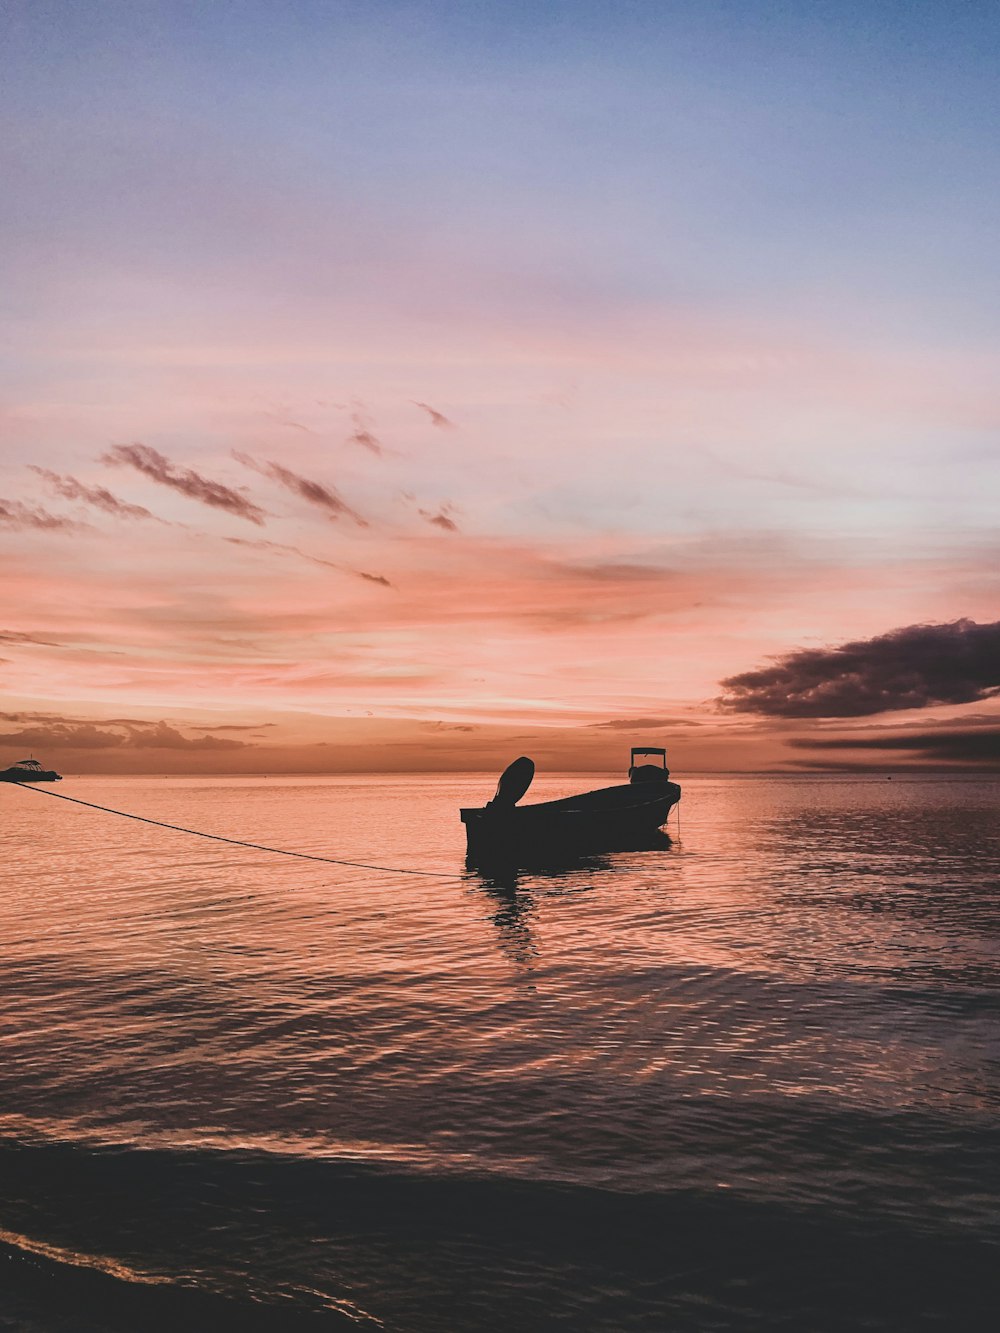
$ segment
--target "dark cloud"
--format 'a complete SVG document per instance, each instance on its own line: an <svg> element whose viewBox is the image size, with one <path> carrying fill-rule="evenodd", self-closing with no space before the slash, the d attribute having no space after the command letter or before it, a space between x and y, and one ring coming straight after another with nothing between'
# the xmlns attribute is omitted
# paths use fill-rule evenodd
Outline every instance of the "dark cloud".
<svg viewBox="0 0 1000 1333"><path fill-rule="evenodd" d="M178 467L151 446L139 443L114 446L102 456L101 461L110 466L130 466L155 482L211 507L226 511L260 526L264 526L265 512L239 491L204 477L190 469Z"/></svg>
<svg viewBox="0 0 1000 1333"><path fill-rule="evenodd" d="M78 531L86 525L65 516L52 514L40 507L26 505L19 501L13 501L0 498L0 524L16 530L32 529L46 531Z"/></svg>
<svg viewBox="0 0 1000 1333"><path fill-rule="evenodd" d="M384 450L381 442L373 432L369 423L362 413L356 411L351 414L355 429L348 438L348 442L359 445L378 456L383 456Z"/></svg>
<svg viewBox="0 0 1000 1333"><path fill-rule="evenodd" d="M276 482L313 505L323 510L330 519L348 517L361 526L368 526L367 521L348 505L338 493L330 487L304 477L277 463L270 461L262 462L235 450L232 456L243 465Z"/></svg>
<svg viewBox="0 0 1000 1333"><path fill-rule="evenodd" d="M459 530L457 525L447 512L448 506L443 506L435 513L422 509L417 510L421 516L430 524L446 531L455 532Z"/></svg>
<svg viewBox="0 0 1000 1333"><path fill-rule="evenodd" d="M607 729L621 731L659 730L668 728L689 727L696 727L701 725L695 721L673 718L639 717L635 718L618 718L603 722L587 724L589 729Z"/></svg>
<svg viewBox="0 0 1000 1333"><path fill-rule="evenodd" d="M215 751L245 748L248 742L206 735L190 739L164 721L123 724L124 730L108 730L110 723L103 728L90 723L77 723L58 720L25 727L16 732L0 733L0 743L30 749L58 748L83 750L114 749L157 749Z"/></svg>
<svg viewBox="0 0 1000 1333"><path fill-rule="evenodd" d="M204 735L194 739L183 736L178 730L162 721L152 726L132 733L124 743L126 747L139 749L158 748L177 750L194 750L207 751L230 750L246 747L247 742L227 738Z"/></svg>
<svg viewBox="0 0 1000 1333"><path fill-rule="evenodd" d="M53 492L69 500L83 502L117 517L144 519L156 518L148 509L122 500L103 487L89 487L72 477L58 474L47 469L33 465L27 466L46 481Z"/></svg>
<svg viewBox="0 0 1000 1333"><path fill-rule="evenodd" d="M351 570L352 573L364 580L378 584L387 588L393 588L394 586L388 579L380 575L358 570Z"/></svg>
<svg viewBox="0 0 1000 1333"><path fill-rule="evenodd" d="M413 400L414 405L429 415L432 424L437 427L443 429L454 429L456 424L445 415L428 404L420 401Z"/></svg>
<svg viewBox="0 0 1000 1333"><path fill-rule="evenodd" d="M0 721L23 724L31 722L58 723L69 725L79 725L81 720L52 714L24 711L10 712L0 711Z"/></svg>
<svg viewBox="0 0 1000 1333"><path fill-rule="evenodd" d="M942 729L921 732L917 731L856 738L792 739L787 743L796 748L828 750L852 750L901 752L915 752L923 759L993 765L1000 764L1000 728L983 727L974 729Z"/></svg>
<svg viewBox="0 0 1000 1333"><path fill-rule="evenodd" d="M950 624L907 626L869 640L854 641L832 649L800 650L775 660L771 666L733 676L720 682L726 693L718 702L727 711L757 713L777 717L849 717L942 704L965 704L986 698L1000 691L1000 621L981 625L965 618Z"/></svg>
<svg viewBox="0 0 1000 1333"><path fill-rule="evenodd" d="M0 720L19 724L38 723L48 727L59 727L74 728L94 725L90 720L72 716L33 711L0 712ZM124 718L101 719L100 726L132 729L158 726L157 722L146 719ZM198 730L208 730L199 726Z"/></svg>
<svg viewBox="0 0 1000 1333"><path fill-rule="evenodd" d="M382 576L313 556L292 545L262 540L227 537L223 539L227 543L252 549L271 550L281 553L292 555L308 563L332 569L345 574L389 588L393 587L390 581Z"/></svg>
<svg viewBox="0 0 1000 1333"><path fill-rule="evenodd" d="M27 727L18 732L0 733L0 744L8 744L24 749L54 747L80 749L102 749L119 748L123 743L123 736L119 733L102 730L90 723L74 726L60 723Z"/></svg>

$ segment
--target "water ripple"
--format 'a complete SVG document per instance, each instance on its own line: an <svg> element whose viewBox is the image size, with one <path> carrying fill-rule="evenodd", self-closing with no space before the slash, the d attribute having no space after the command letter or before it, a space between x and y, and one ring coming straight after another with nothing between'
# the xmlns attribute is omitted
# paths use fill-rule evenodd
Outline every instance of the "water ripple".
<svg viewBox="0 0 1000 1333"><path fill-rule="evenodd" d="M1000 846L994 782L701 779L686 784L683 836L659 851L594 858L556 871L484 876L464 871L458 809L474 780L398 778L385 780L76 780L73 794L157 818L304 850L443 871L424 880L300 863L201 844L5 790L0 985L0 1144L16 1144L0 1199L0 1241L63 1267L62 1252L194 1283L206 1292L309 1318L383 1323L388 1329L497 1329L499 1308L522 1327L629 1328L825 1327L809 1291L844 1315L851 1293L795 1239L821 1233L831 1256L865 1267L861 1233L891 1256L925 1242L984 1289L975 1246L1000 1242L998 1195ZM873 1327L916 1329L928 1311L952 1318L943 1282L859 1314ZM501 1197L532 1244L486 1237L489 1217L459 1210L466 1234L440 1211L463 1180L488 1212ZM762 1218L808 1276L789 1306L755 1239ZM329 1176L350 1209L315 1216L317 1181L346 1166L388 1174L392 1187ZM175 1202L145 1217L128 1174L107 1153L127 1153L137 1182L156 1156L155 1189ZM755 1270L718 1257L719 1226L758 1257ZM676 1264L644 1250L643 1219L669 1239ZM111 1192L95 1220L76 1195L88 1180ZM366 1195L411 1198L409 1181L422 1182L401 1213L373 1212ZM580 1207L606 1241L596 1255L573 1218ZM634 1248L627 1254L596 1218L613 1214ZM577 1248L531 1229L538 1208ZM574 784L542 781L540 794L559 794ZM255 1157L231 1177L217 1164ZM276 1161L312 1175L274 1175Z"/></svg>

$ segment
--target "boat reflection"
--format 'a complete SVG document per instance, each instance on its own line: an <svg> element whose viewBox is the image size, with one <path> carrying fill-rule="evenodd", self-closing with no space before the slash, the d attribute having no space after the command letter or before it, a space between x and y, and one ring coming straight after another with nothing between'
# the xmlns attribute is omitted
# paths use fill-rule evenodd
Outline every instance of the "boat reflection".
<svg viewBox="0 0 1000 1333"><path fill-rule="evenodd" d="M538 898L583 891L592 887L591 877L613 873L619 869L618 854L670 850L674 842L667 834L658 830L631 844L598 854L556 857L549 853L531 857L483 859L469 856L465 863L472 889L492 900L491 919L498 930L502 952L520 967L529 968L540 952L532 927L538 911Z"/></svg>
<svg viewBox="0 0 1000 1333"><path fill-rule="evenodd" d="M500 950L514 963L522 968L530 968L538 953L537 941L532 930L532 921L537 911L535 899L530 890L513 884L484 881L481 890L493 901L493 909L490 914L492 920L498 931Z"/></svg>

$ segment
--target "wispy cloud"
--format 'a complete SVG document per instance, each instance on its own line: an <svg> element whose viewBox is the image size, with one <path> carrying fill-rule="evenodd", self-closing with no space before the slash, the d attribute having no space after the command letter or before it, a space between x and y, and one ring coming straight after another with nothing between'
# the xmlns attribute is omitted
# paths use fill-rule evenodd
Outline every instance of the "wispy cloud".
<svg viewBox="0 0 1000 1333"><path fill-rule="evenodd" d="M690 720L676 718L648 717L636 717L632 718L616 718L601 722L588 724L590 729L605 729L617 731L633 731L637 732L670 729L681 727L698 727L700 723Z"/></svg>
<svg viewBox="0 0 1000 1333"><path fill-rule="evenodd" d="M661 584L673 577L672 571L659 565L630 562L603 562L605 563L565 564L565 571L569 576L585 581L633 584L634 583L650 583Z"/></svg>
<svg viewBox="0 0 1000 1333"><path fill-rule="evenodd" d="M30 464L29 469L44 479L53 492L68 500L82 502L117 517L141 519L153 519L157 518L147 508L124 501L103 487L90 487L73 477L56 473L45 468Z"/></svg>
<svg viewBox="0 0 1000 1333"><path fill-rule="evenodd" d="M102 456L101 461L110 466L129 466L157 483L204 504L233 514L259 526L264 526L266 512L239 491L205 477L191 469L178 467L153 447L140 443L114 446Z"/></svg>
<svg viewBox="0 0 1000 1333"><path fill-rule="evenodd" d="M318 434L312 428L291 418L274 411L268 411L263 414L266 418L280 425L311 435Z"/></svg>
<svg viewBox="0 0 1000 1333"><path fill-rule="evenodd" d="M835 648L796 651L776 659L772 665L725 679L720 704L726 711L758 713L778 717L851 717L944 704L963 704L983 699L1000 692L1000 622L980 624L964 619L948 624L907 626L867 640L853 641Z"/></svg>
<svg viewBox="0 0 1000 1333"><path fill-rule="evenodd" d="M232 537L224 537L225 541L233 545L262 550L269 550L294 556L308 563L327 568L387 587L393 586L389 580L380 575L374 574L308 554L294 545L273 542L261 539L257 540Z"/></svg>
<svg viewBox="0 0 1000 1333"><path fill-rule="evenodd" d="M0 524L15 530L64 531L69 532L79 530L87 525L62 515L55 515L40 507L27 505L19 501L0 499Z"/></svg>
<svg viewBox="0 0 1000 1333"><path fill-rule="evenodd" d="M371 423L361 411L353 411L352 416L354 430L348 437L348 442L358 445L381 457L385 452L382 444L371 428Z"/></svg>
<svg viewBox="0 0 1000 1333"><path fill-rule="evenodd" d="M424 402L413 400L415 406L419 408L429 416L432 424L437 427L443 429L455 429L455 423L444 414L434 408L430 405Z"/></svg>
<svg viewBox="0 0 1000 1333"><path fill-rule="evenodd" d="M862 496L867 493L860 487L839 481L830 481L821 476L800 475L788 469L778 467L770 469L748 466L736 457L722 455L703 444L698 452L724 475L744 477L749 480L784 486L826 496Z"/></svg>
<svg viewBox="0 0 1000 1333"><path fill-rule="evenodd" d="M417 511L431 525L446 531L455 532L459 531L458 525L450 516L448 512L450 506L442 505L436 513L422 508Z"/></svg>
<svg viewBox="0 0 1000 1333"><path fill-rule="evenodd" d="M56 641L40 638L30 633L18 631L0 631L0 643L5 643L11 645L20 645L24 644L51 647L58 647L62 646Z"/></svg>
<svg viewBox="0 0 1000 1333"><path fill-rule="evenodd" d="M259 461L239 451L233 451L233 457L242 464L261 475L273 480L309 503L323 510L328 517L335 520L347 516L360 526L368 526L367 521L350 506L334 489L324 484L304 477L273 461Z"/></svg>
<svg viewBox="0 0 1000 1333"><path fill-rule="evenodd" d="M258 724L224 724L212 726L208 726L198 725L197 730L201 732L207 733L231 731L258 731L267 728L275 727L277 724L273 722L267 722Z"/></svg>

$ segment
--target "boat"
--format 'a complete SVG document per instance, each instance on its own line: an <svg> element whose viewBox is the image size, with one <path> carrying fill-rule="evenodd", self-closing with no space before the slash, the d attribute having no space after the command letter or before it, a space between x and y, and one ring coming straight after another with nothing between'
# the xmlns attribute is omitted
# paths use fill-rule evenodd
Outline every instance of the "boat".
<svg viewBox="0 0 1000 1333"><path fill-rule="evenodd" d="M50 770L44 770L39 762L33 758L29 758L19 761L5 770L0 771L0 781L25 783L58 781L62 779L60 774Z"/></svg>
<svg viewBox="0 0 1000 1333"><path fill-rule="evenodd" d="M470 865L499 861L516 861L538 856L553 857L662 845L664 835L659 832L681 796L681 787L670 780L664 748L632 746L627 783L601 788L562 799L518 806L534 777L535 763L525 755L513 761L501 776L495 797L484 806L459 810L467 834L467 858Z"/></svg>

